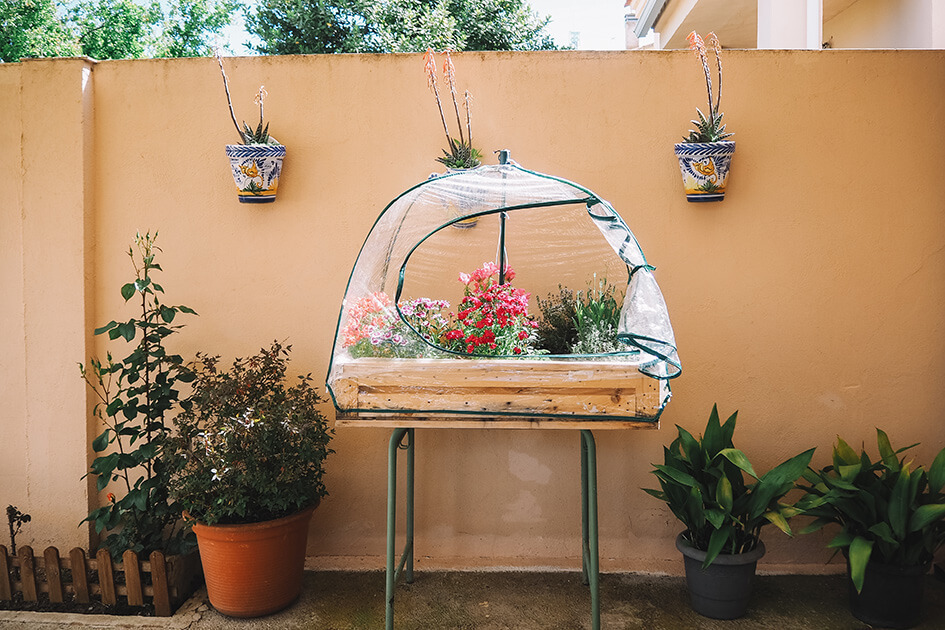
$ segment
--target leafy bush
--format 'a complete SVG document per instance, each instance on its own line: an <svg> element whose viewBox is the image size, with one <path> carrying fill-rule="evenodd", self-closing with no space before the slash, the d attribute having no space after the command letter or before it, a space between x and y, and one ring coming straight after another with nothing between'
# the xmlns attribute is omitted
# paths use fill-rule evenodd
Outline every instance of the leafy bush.
<svg viewBox="0 0 945 630"><path fill-rule="evenodd" d="M236 359L228 372L218 369L219 357L199 354L193 366L195 377L193 395L181 403L184 410L177 418L176 455L171 483L173 495L190 516L206 524L259 522L286 516L314 504L327 493L322 479L324 459L332 452L328 445L333 433L317 406L324 401L312 385L311 375L300 376L293 386L286 385L286 369L291 346L274 343L253 357Z"/></svg>
<svg viewBox="0 0 945 630"><path fill-rule="evenodd" d="M93 523L96 533L110 532L102 543L116 559L127 549L146 554L157 549L174 554L186 551L194 545L191 533L180 526L181 509L168 495L168 442L172 429L168 416L176 407L179 398L178 383L187 383L193 379L179 355L168 353L165 341L180 329L181 325L172 325L178 313L197 314L187 306L169 306L161 302L162 286L153 280L152 274L162 269L154 259L160 250L154 243L158 235L136 235L135 245L127 251L136 272L136 278L120 288L126 303L137 296L141 316L122 322L112 321L95 331L95 335L108 334L111 341L137 342L125 358L115 363L109 351L105 362L92 357L87 368L80 363L81 374L98 399L93 412L106 427L92 442L93 451L101 454L92 461L90 474L96 476L98 492L110 487L115 489L107 494L107 504L92 511L84 521Z"/></svg>
<svg viewBox="0 0 945 630"><path fill-rule="evenodd" d="M673 513L686 527L685 538L696 548L707 553L703 567L708 567L720 553L739 554L753 550L757 546L762 527L770 523L792 536L788 521L798 510L780 501L808 466L815 449L810 449L785 461L760 477L755 472L745 454L734 447L732 440L738 412L734 413L721 425L717 406L713 406L704 434L698 440L677 424L678 436L664 452L664 464L655 466L654 472L662 490L644 489L647 493L666 502ZM743 473L748 474L754 481L746 485Z"/></svg>
<svg viewBox="0 0 945 630"><path fill-rule="evenodd" d="M932 560L935 551L945 543L945 449L939 452L928 471L896 457L916 445L894 450L885 432L877 428L877 440L880 459L873 462L864 449L858 454L839 436L833 451L833 464L818 471L810 470L803 476L809 485L800 485L807 492L797 504L804 514L816 518L803 532L815 531L830 523L840 524L842 530L828 543L828 547L843 550L849 560L852 580L858 592L862 590L866 566L870 560L898 566L919 566Z"/></svg>

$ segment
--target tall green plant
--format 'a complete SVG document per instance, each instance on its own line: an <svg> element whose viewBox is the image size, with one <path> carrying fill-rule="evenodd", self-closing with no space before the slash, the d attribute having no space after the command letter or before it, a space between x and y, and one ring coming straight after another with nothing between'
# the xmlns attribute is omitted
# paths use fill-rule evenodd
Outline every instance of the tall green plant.
<svg viewBox="0 0 945 630"><path fill-rule="evenodd" d="M851 579L858 592L862 590L867 563L872 559L881 563L902 566L919 566L931 560L936 550L945 543L945 450L940 451L927 471L897 456L916 445L894 450L886 433L877 428L877 442L880 458L874 463L864 449L858 454L839 436L833 451L833 464L818 471L810 470L803 476L809 485L800 485L807 492L797 504L804 514L816 518L802 533L816 531L828 524L835 523L841 525L841 531L828 543L828 547L844 551L849 559Z"/></svg>
<svg viewBox="0 0 945 630"><path fill-rule="evenodd" d="M167 488L170 475L166 455L172 426L168 417L179 400L178 384L193 381L180 356L168 352L165 341L180 329L181 325L172 325L178 313L197 314L190 307L165 305L160 299L165 290L152 276L161 269L154 256L161 250L154 244L158 234L138 235L128 253L135 271L135 278L121 287L121 294L127 304L136 297L140 315L121 322L114 320L94 331L96 335L107 334L111 341L123 340L132 345L128 355L117 363L108 351L106 361L90 358L88 369L80 363L81 374L97 398L94 414L106 427L92 442L93 451L100 454L92 462L90 474L96 477L96 488L100 492L110 487L115 491L107 493L107 504L94 510L82 521L93 523L97 533L108 532L102 544L116 557L128 549L146 553L157 549L177 554L191 546L188 534L180 528L181 509L169 497Z"/></svg>
<svg viewBox="0 0 945 630"><path fill-rule="evenodd" d="M815 449L810 449L791 458L759 477L742 451L733 447L737 411L722 424L715 404L703 435L698 439L677 424L678 436L664 452L664 464L655 466L654 472L660 484L661 490L643 489L649 494L666 502L675 516L686 526L685 538L698 549L707 552L703 567L708 567L720 553L737 554L751 551L757 546L762 527L770 522L787 534L793 535L787 521L799 511L781 501L808 465ZM755 481L745 484L744 472Z"/></svg>

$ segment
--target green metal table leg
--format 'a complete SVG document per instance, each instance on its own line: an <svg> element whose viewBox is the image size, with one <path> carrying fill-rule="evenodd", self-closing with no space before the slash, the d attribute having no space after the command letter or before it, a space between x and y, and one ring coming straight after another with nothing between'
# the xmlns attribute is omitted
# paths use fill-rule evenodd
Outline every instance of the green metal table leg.
<svg viewBox="0 0 945 630"><path fill-rule="evenodd" d="M582 505L586 526L584 532L584 547L583 552L586 578L590 587L591 601L591 630L600 630L599 571L599 555L596 446L592 432L588 430L581 430L582 444Z"/></svg>
<svg viewBox="0 0 945 630"><path fill-rule="evenodd" d="M582 431L581 440L581 494L582 538L582 583L588 586L588 557L589 553L588 532L588 481L587 450L585 443L585 439Z"/></svg>
<svg viewBox="0 0 945 630"><path fill-rule="evenodd" d="M414 429L410 427L407 431L407 454L406 521L406 547L405 551L406 559L405 581L409 584L413 583L414 579L413 573L414 563L414 470L415 466L414 447Z"/></svg>
<svg viewBox="0 0 945 630"><path fill-rule="evenodd" d="M402 440L407 433L409 429L399 428L393 431L390 441L389 449L388 472L387 534L386 565L386 586L385 590L386 602L386 630L393 630L393 621L396 572L394 564L395 548L396 510L397 466L398 449Z"/></svg>

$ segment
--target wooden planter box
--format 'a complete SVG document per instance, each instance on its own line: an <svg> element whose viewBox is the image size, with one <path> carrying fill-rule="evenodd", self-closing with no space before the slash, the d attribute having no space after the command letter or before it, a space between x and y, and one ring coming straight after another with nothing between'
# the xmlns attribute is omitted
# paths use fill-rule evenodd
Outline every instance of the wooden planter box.
<svg viewBox="0 0 945 630"><path fill-rule="evenodd" d="M358 358L340 364L332 388L337 406L348 417L365 418L400 412L434 413L439 416L454 414L473 414L481 416L560 417L571 419L656 420L667 391L666 383L641 374L635 366L616 361L503 359L414 359Z"/></svg>
<svg viewBox="0 0 945 630"><path fill-rule="evenodd" d="M126 550L120 563L113 562L107 550L101 549L95 558L89 559L81 548L73 548L66 557L61 557L58 548L48 547L42 557L34 557L32 548L28 546L19 547L17 555L10 556L6 547L0 544L0 601L12 601L18 593L24 602L38 602L40 593L47 593L50 603L76 602L86 604L96 600L106 605L118 605L120 596L128 606L142 606L153 603L155 616L169 617L195 590L201 577L199 554L195 551L186 555L165 556L157 551L151 553L148 560L140 560L135 552Z"/></svg>

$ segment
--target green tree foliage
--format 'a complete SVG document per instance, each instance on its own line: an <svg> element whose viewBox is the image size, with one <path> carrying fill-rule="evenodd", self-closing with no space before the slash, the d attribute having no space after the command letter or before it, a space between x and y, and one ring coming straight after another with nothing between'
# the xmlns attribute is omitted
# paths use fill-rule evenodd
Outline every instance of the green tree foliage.
<svg viewBox="0 0 945 630"><path fill-rule="evenodd" d="M367 3L362 0L259 0L255 7L248 12L246 18L247 30L258 37L262 42L251 47L257 52L270 55L363 52L368 50L369 34L366 27Z"/></svg>
<svg viewBox="0 0 945 630"><path fill-rule="evenodd" d="M254 50L266 54L288 54L354 52L419 52L428 48L462 50L530 50L555 48L554 42L544 31L549 19L537 17L526 0L377 0L373 2L362 0L259 0L258 4L247 13L247 30L261 40Z"/></svg>
<svg viewBox="0 0 945 630"><path fill-rule="evenodd" d="M84 55L97 59L114 59L148 57L175 57L208 56L213 54L213 42L231 22L235 12L241 5L239 0L170 0L162 3L157 0L1 0L0 5L0 61L14 61L28 57L48 57Z"/></svg>
<svg viewBox="0 0 945 630"><path fill-rule="evenodd" d="M160 22L161 14L160 4L156 2L146 6L130 0L83 0L69 10L69 21L77 35L82 54L97 59L110 59L139 58L144 56L153 28Z"/></svg>
<svg viewBox="0 0 945 630"><path fill-rule="evenodd" d="M4 0L0 5L0 62L15 62L22 58L66 56L79 54L79 48L74 36L57 15L57 8L55 0Z"/></svg>
<svg viewBox="0 0 945 630"><path fill-rule="evenodd" d="M169 11L160 26L154 57L188 57L211 56L214 51L213 40L231 23L233 14L237 8L241 6L238 0L172 0L169 4Z"/></svg>

